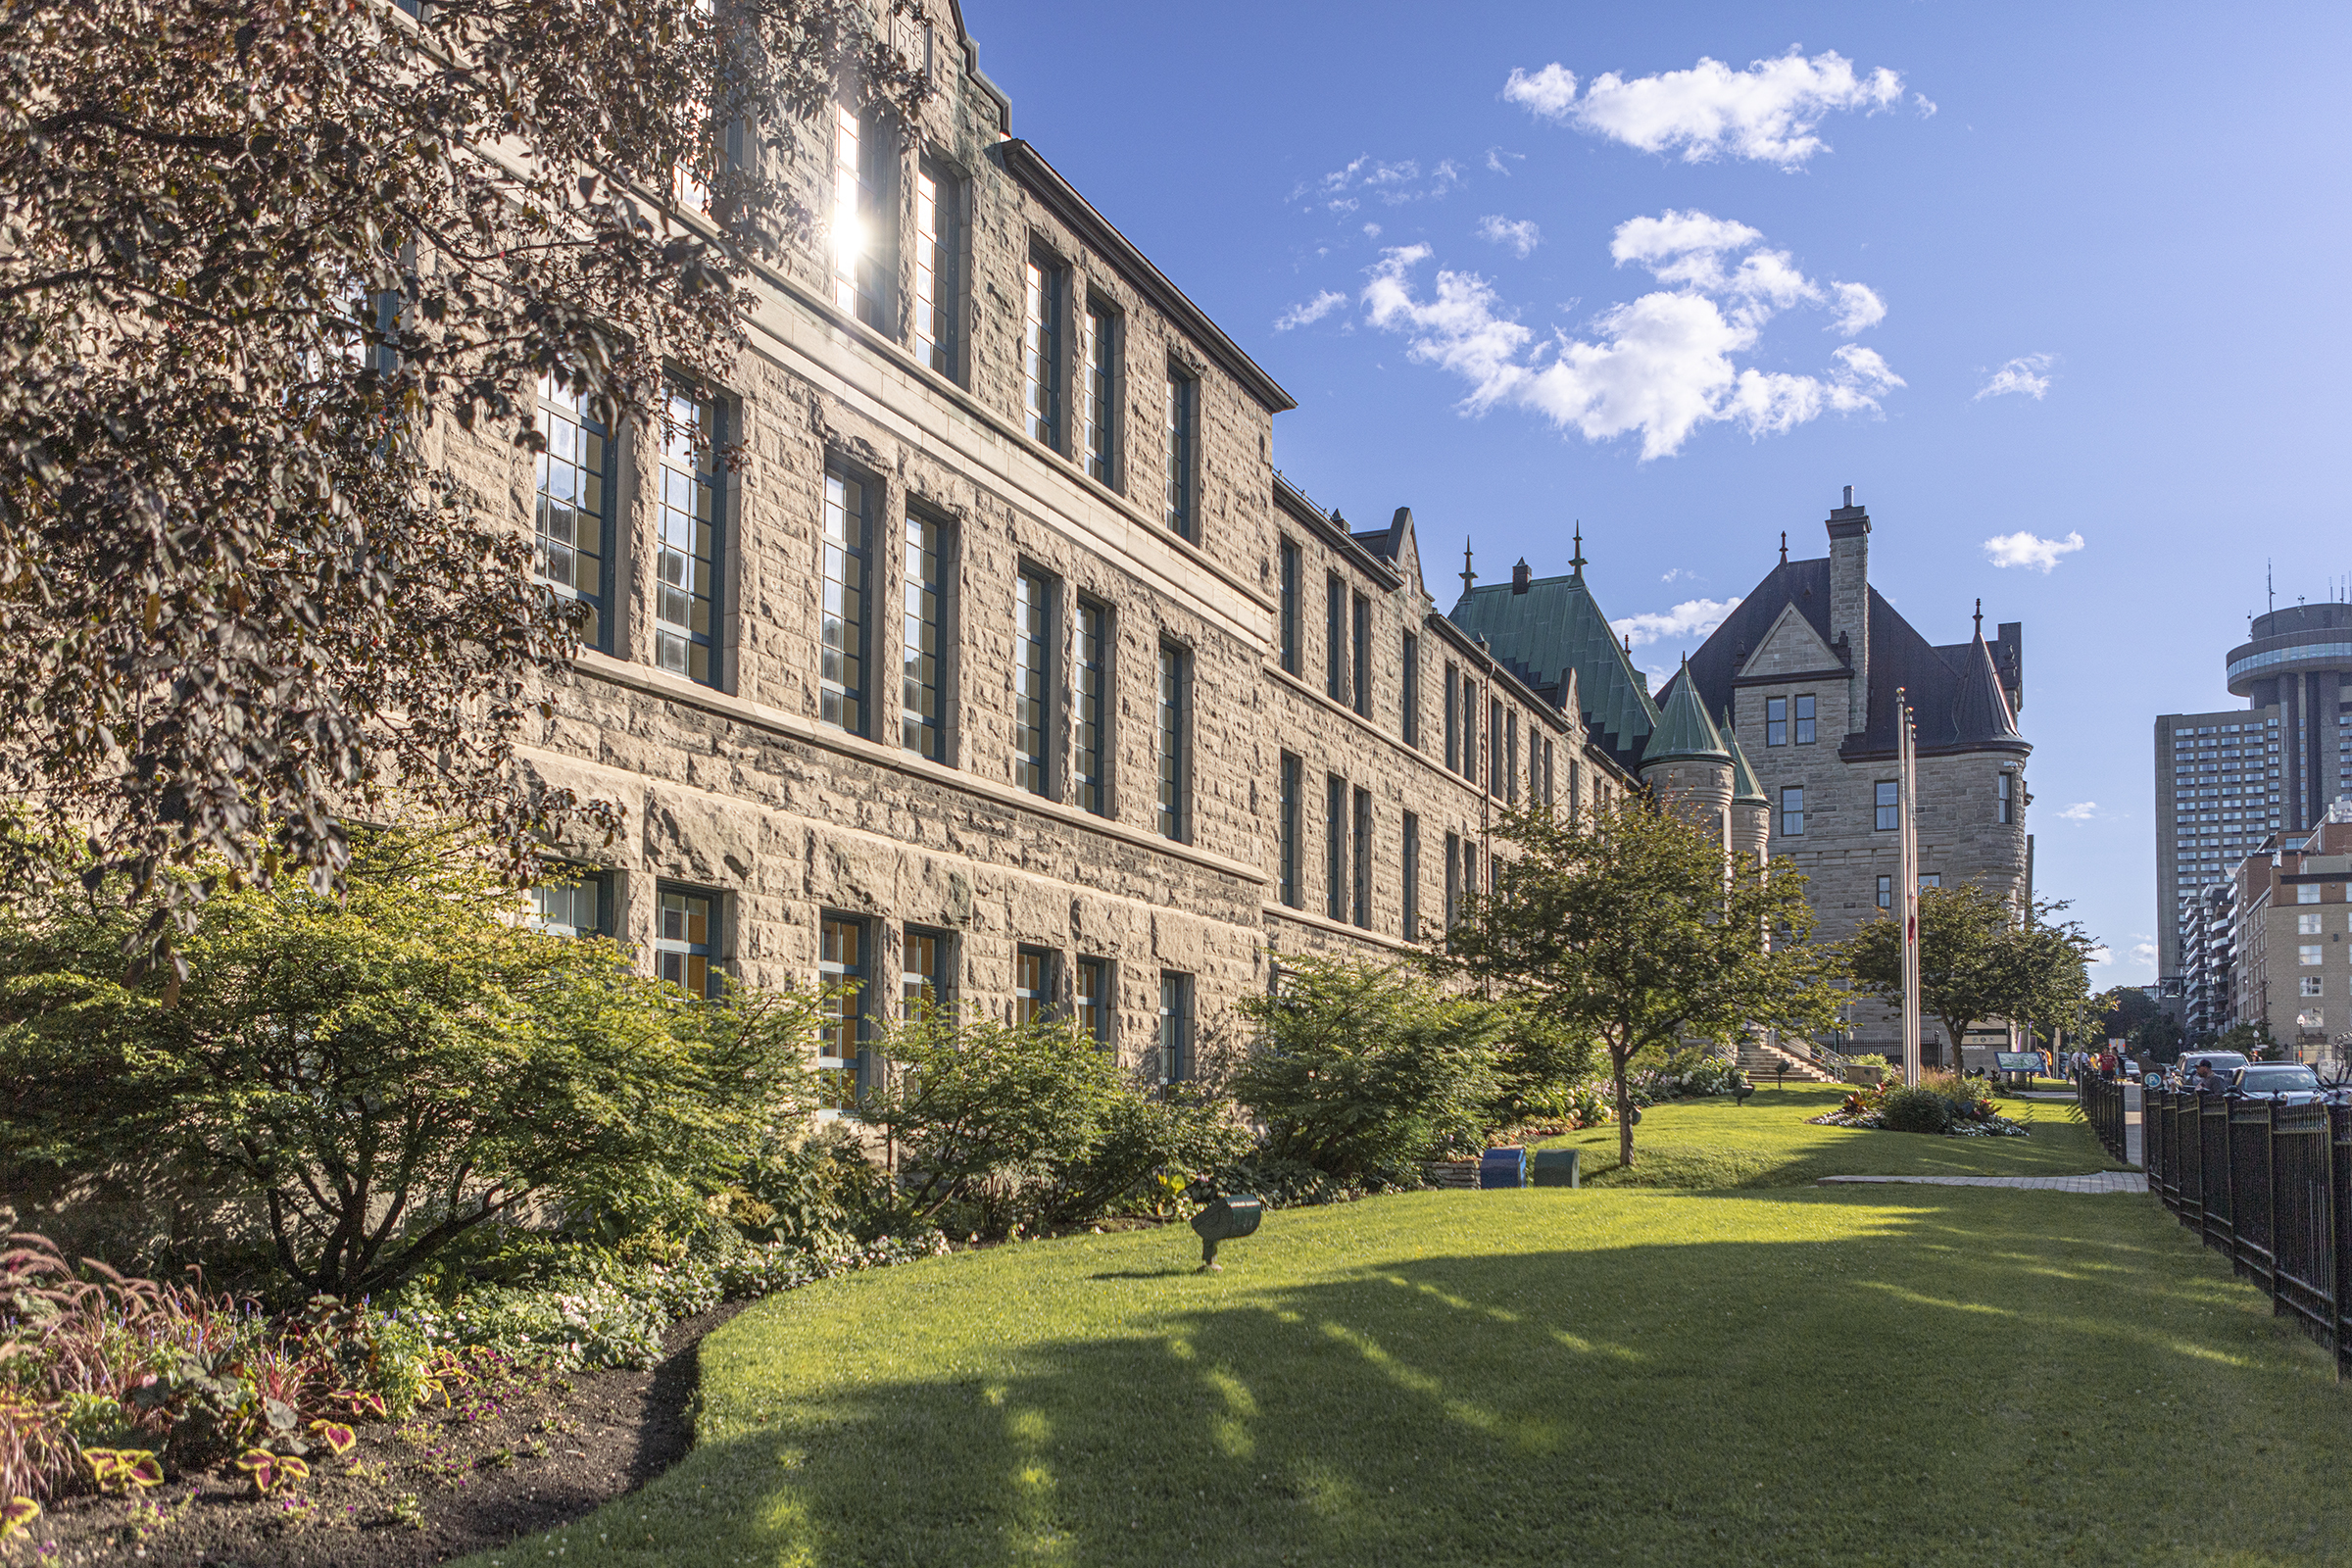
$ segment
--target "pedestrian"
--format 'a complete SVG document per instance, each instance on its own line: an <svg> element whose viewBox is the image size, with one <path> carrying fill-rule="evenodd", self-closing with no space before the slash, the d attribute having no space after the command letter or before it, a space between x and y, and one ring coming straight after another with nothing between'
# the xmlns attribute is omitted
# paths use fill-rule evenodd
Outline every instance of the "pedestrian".
<svg viewBox="0 0 2352 1568"><path fill-rule="evenodd" d="M2187 1087L2197 1094L2219 1093L2220 1083L2209 1058L2200 1058Z"/></svg>

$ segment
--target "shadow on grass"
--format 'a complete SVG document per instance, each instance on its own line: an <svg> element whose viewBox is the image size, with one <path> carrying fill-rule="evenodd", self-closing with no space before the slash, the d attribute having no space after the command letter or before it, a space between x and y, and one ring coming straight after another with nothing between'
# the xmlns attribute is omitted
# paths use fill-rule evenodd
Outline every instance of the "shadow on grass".
<svg viewBox="0 0 2352 1568"><path fill-rule="evenodd" d="M1084 1254L1040 1255L1032 1277L932 1270L879 1290L786 1303L735 1325L707 1391L704 1444L688 1461L569 1539L570 1561L810 1564L1686 1562L2302 1560L2352 1538L2352 1500L2333 1480L2352 1456L2352 1412L2308 1347L2252 1312L2249 1293L2141 1200L2019 1192L1944 1199L1909 1191L1898 1204L1841 1192L1623 1197L1690 1235L1741 1231L1757 1240L1668 1240L1598 1249L1396 1256L1311 1281L1252 1285L1247 1262L1222 1279L1078 1273ZM1084 1278L1162 1282L1076 1331L1053 1321L1095 1309L1061 1288ZM2196 1495L2152 1482L2147 1438L2156 1429L2205 1468ZM1512 1223L1579 1223L1594 1199L1533 1192L1460 1200L1530 1205ZM1010 1281L1048 1308L1009 1311L990 1289Z"/></svg>

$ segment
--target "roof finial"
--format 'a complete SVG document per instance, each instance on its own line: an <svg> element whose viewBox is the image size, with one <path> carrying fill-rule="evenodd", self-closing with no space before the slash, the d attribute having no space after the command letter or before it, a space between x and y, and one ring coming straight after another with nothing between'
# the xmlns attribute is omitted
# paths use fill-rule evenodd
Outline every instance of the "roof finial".
<svg viewBox="0 0 2352 1568"><path fill-rule="evenodd" d="M1630 634L1625 634L1623 641L1624 651L1630 660L1631 649L1630 644Z"/></svg>
<svg viewBox="0 0 2352 1568"><path fill-rule="evenodd" d="M1464 566L1460 576L1463 583L1463 593L1466 598L1472 590L1472 586L1478 575L1473 568L1473 557L1469 539L1465 536Z"/></svg>
<svg viewBox="0 0 2352 1568"><path fill-rule="evenodd" d="M1981 596L1976 600L1975 616L1975 634L1978 639L1982 640L1982 624L1983 616Z"/></svg>
<svg viewBox="0 0 2352 1568"><path fill-rule="evenodd" d="M1581 581L1584 566L1588 564L1582 554L1581 519L1578 519L1574 536L1575 552L1571 563L1573 575Z"/></svg>
<svg viewBox="0 0 2352 1568"><path fill-rule="evenodd" d="M1788 531L1782 530L1780 537L1780 564L1785 566L1788 563Z"/></svg>

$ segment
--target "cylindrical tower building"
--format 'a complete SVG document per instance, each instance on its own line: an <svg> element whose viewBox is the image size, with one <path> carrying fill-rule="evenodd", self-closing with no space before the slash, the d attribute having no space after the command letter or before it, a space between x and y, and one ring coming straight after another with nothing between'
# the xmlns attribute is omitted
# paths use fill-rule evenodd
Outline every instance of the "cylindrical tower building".
<svg viewBox="0 0 2352 1568"><path fill-rule="evenodd" d="M2284 831L2306 831L2323 819L2331 802L2352 795L2352 604L2326 603L2286 608L2253 618L2249 640L2228 654L2228 688L2257 710L2274 706L2279 710Z"/></svg>

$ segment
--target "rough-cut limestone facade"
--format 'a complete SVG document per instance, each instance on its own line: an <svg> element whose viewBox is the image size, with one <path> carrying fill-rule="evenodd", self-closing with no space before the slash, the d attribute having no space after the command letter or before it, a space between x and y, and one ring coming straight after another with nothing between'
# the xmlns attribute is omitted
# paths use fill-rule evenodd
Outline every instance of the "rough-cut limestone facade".
<svg viewBox="0 0 2352 1568"><path fill-rule="evenodd" d="M867 923L870 1008L896 1005L900 938L910 925L948 934L955 1000L1002 1017L1013 1010L1017 947L1051 949L1065 1004L1078 957L1109 960L1116 1045L1139 1064L1156 1050L1162 970L1192 976L1195 1034L1209 1038L1285 952L1396 952L1404 946L1403 815L1419 818L1418 912L1425 930L1445 917L1447 833L1481 848L1506 803L1443 765L1445 666L1477 669L1481 653L1430 608L1408 518L1370 550L1273 476L1270 419L1289 400L1004 133L1004 102L976 72L945 0L929 7L940 91L920 125L921 152L961 172L969 184L955 379L916 364L906 339L915 261L898 246L899 296L880 331L834 309L825 260L806 256L766 282L742 361L723 388L743 456L723 485L719 684L702 687L653 664L657 437L641 429L621 439L610 652L586 652L525 760L542 777L626 808L623 842L567 846L583 866L608 872L612 934L649 952L662 884L715 896L721 963L754 988L814 981L826 915ZM1024 264L1036 253L1066 268L1069 323L1094 300L1115 309L1121 323L1112 482L1025 433L1022 355ZM868 486L867 731L852 735L819 719L822 505L827 468L850 470ZM950 525L944 761L929 761L900 744L904 521L912 510ZM1560 800L1621 794L1631 783L1574 720L1503 675L1479 671L1480 743L1491 696L1512 713L1520 749L1512 795L1526 801L1546 736ZM1056 581L1053 764L1045 796L1016 788L1016 575L1027 567ZM1082 810L1071 793L1073 627L1075 595L1109 607L1112 630L1108 812ZM1183 649L1190 664L1189 830L1178 844L1157 829L1156 663L1163 644ZM1326 914L1325 777L1347 779L1351 849L1354 790L1371 791L1368 923ZM1198 379L1192 542L1162 525L1161 374L1173 363ZM1333 572L1369 603L1369 712L1328 696L1323 586ZM535 470L512 446L452 444L448 461L530 527ZM1279 791L1284 752L1302 760L1298 907L1279 896ZM832 206L829 138L768 153L821 212ZM1281 668L1279 563L1285 542L1300 552L1299 674ZM1419 743L1403 740L1403 637L1419 637ZM1064 441L1074 432L1077 331L1063 330ZM913 142L900 151L899 234L912 235Z"/></svg>

